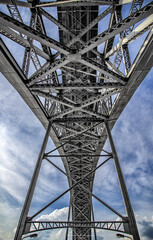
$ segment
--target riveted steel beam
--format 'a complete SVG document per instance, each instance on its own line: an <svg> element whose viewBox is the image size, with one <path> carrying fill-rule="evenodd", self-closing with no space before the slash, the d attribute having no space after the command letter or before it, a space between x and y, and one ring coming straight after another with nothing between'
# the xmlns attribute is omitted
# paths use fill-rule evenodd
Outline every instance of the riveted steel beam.
<svg viewBox="0 0 153 240"><path fill-rule="evenodd" d="M27 2L15 0L16 6L24 7L29 8L33 7L31 6L33 5L29 2ZM12 5L12 1L10 0L0 0L0 4L11 5Z"/></svg>
<svg viewBox="0 0 153 240"><path fill-rule="evenodd" d="M46 68L36 72L29 80L28 86L30 86L35 83L39 80L40 80L47 75L48 75L54 72L58 69L59 69L64 66L71 61L69 59L67 56L64 56L63 58L55 60L53 63L49 64L50 65L46 67Z"/></svg>
<svg viewBox="0 0 153 240"><path fill-rule="evenodd" d="M81 83L83 84L77 83L72 84L74 83L66 84L36 84L31 86L30 89L33 90L50 90L54 91L61 90L80 90L88 88L89 89L97 89L95 90L99 91L103 89L109 89L113 88L118 89L116 88L121 88L124 86L120 83L114 82L105 82L103 83L99 83L91 84L85 83L87 84Z"/></svg>
<svg viewBox="0 0 153 240"><path fill-rule="evenodd" d="M34 39L42 44L43 44L56 50L64 54L68 54L71 53L71 50L67 47L60 44L60 43L53 39L45 35L40 32L36 31L38 30L33 29L26 25L12 18L1 12L0 11L0 15L1 23L15 30L20 32L21 33L26 35L26 36L31 38Z"/></svg>
<svg viewBox="0 0 153 240"><path fill-rule="evenodd" d="M112 6L111 6L108 8L98 16L92 21L81 31L80 32L77 36L73 37L73 39L69 42L67 46L71 46L73 44L77 41L80 41L81 37L83 36L93 27L104 18L112 11Z"/></svg>
<svg viewBox="0 0 153 240"><path fill-rule="evenodd" d="M107 97L111 96L115 94L120 93L121 90L115 89L116 90L111 90L107 92L94 97L91 97L87 100L86 100L76 107L75 106L71 106L71 108L60 112L60 113L52 115L52 120L57 118L62 117L71 113L75 111L79 111L88 106L93 104L94 103L104 99ZM107 117L101 114L101 118L103 118ZM51 98L52 98L52 96L48 96L46 93L46 97ZM45 92L44 94L43 92L41 96L45 96ZM39 94L41 94L40 92ZM54 101L56 101L55 99Z"/></svg>
<svg viewBox="0 0 153 240"><path fill-rule="evenodd" d="M153 3L151 3L142 8L138 11L137 12L132 14L128 17L124 19L119 23L113 26L112 28L105 31L94 38L88 41L82 48L82 49L78 51L80 52L78 53L83 54L91 50L107 40L118 34L122 32L132 25L133 25L149 16L149 15L153 14Z"/></svg>
<svg viewBox="0 0 153 240"><path fill-rule="evenodd" d="M80 60L78 61L85 65L98 71L101 73L102 73L108 76L114 80L116 80L118 82L123 84L124 85L126 84L127 80L128 79L121 77L123 76L118 75L117 73L112 71L103 65L102 65L98 63L97 63L91 59L87 58L83 57L85 58L83 58Z"/></svg>
<svg viewBox="0 0 153 240"><path fill-rule="evenodd" d="M137 27L127 36L122 40L122 46L129 44L139 37L144 33L149 30L149 29L153 27L153 23L152 18L153 20L153 14L150 16L142 23ZM119 43L115 46L106 54L106 58L110 57L118 50L119 44Z"/></svg>
<svg viewBox="0 0 153 240"><path fill-rule="evenodd" d="M68 1L63 1L59 2L55 1L46 2L42 2L39 4L34 5L34 7L72 7L87 6L102 5L109 5L113 4L113 0L107 1L103 0L99 1L94 1L94 4L92 0L88 0L84 1L80 0L70 0Z"/></svg>
<svg viewBox="0 0 153 240"><path fill-rule="evenodd" d="M2 34L8 38L21 45L21 46L30 48L31 46L28 40L27 40L19 34L11 29L11 28L6 27L5 25L1 25L0 29L0 33ZM37 54L43 58L47 60L48 60L51 58L47 55L49 54L47 54L39 48L33 44L32 46Z"/></svg>

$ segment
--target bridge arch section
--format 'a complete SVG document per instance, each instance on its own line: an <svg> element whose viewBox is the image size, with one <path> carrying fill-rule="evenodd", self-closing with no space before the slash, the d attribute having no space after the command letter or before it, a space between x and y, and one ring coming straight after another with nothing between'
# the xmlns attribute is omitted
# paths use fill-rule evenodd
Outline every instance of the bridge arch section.
<svg viewBox="0 0 153 240"><path fill-rule="evenodd" d="M28 215L43 158L53 165L49 155L53 150L46 154L46 146L50 135L65 166L65 172L54 165L57 169L68 177L69 188L65 191L70 192L70 203L67 226L72 228L72 239L77 240L81 239L92 240L91 230L96 225L92 198L95 198L122 219L123 231L116 227L117 222L105 222L107 230L122 231L133 236L134 240L140 239L136 224L135 217L133 212L115 147L111 134L111 130L130 99L136 90L152 67L153 59L153 33L152 29L153 23L153 3L146 4L146 1L130 1L129 14L125 17L125 10L126 1L67 1L51 1L45 2L37 0L22 1L18 0L0 0L0 4L5 5L9 13L0 12L0 18L1 22L0 31L2 35L24 47L23 62L21 68L1 38L0 43L0 62L1 72L16 89L46 129L46 134L39 154L37 163L21 215L14 240L20 240L25 233L34 231L29 229L29 223L33 224L36 216L58 199L55 199L32 216ZM113 158L117 173L126 210L127 216L122 215L93 193L94 176L97 169L111 158ZM147 36L133 62L132 62L128 45L140 36L147 31ZM30 18L29 24L25 23L20 12L21 7L27 9L27 13ZM111 153L105 151L104 146L107 138L111 148ZM104 162L98 165L99 156L105 157ZM51 10L56 7L56 14ZM57 29L56 33L49 29ZM96 240L96 230L93 236ZM65 238L68 239L68 230ZM63 197L65 192L58 197Z"/></svg>

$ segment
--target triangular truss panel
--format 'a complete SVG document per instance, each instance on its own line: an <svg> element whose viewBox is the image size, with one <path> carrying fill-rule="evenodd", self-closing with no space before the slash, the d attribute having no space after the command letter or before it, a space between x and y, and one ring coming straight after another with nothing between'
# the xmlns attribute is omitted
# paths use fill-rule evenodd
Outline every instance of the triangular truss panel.
<svg viewBox="0 0 153 240"><path fill-rule="evenodd" d="M29 232L60 228L72 228L72 240L82 239L91 240L93 231L96 240L96 228L122 232L133 235L133 240L140 240L139 235L120 165L111 134L111 130L120 115L137 88L151 69L153 62L153 2L134 0L129 1L121 0L80 1L70 0L63 1L15 0L0 0L1 11L0 16L0 31L1 35L0 44L0 64L1 72L16 89L46 129L46 133L34 174L32 179L16 233L15 240L20 240L24 234ZM67 222L36 222L35 217L50 205L52 201L42 209L32 216L28 215L35 187L43 159L45 159L60 171L67 176L69 185L70 204ZM93 193L94 176L97 169L107 162L111 157L114 161L127 215L123 216L113 208ZM105 221L95 222L92 198L94 197L110 210L120 217L121 221ZM50 160L53 150L46 154L46 146L50 135L63 161L65 172ZM20 56L16 55L10 47L13 43L22 47L22 52ZM108 137L111 148L111 153L107 152L103 148ZM132 48L136 40L141 45L132 55ZM97 162L100 156L104 157L103 162ZM5 43L6 37L10 43L8 47ZM68 240L68 229L64 238Z"/></svg>

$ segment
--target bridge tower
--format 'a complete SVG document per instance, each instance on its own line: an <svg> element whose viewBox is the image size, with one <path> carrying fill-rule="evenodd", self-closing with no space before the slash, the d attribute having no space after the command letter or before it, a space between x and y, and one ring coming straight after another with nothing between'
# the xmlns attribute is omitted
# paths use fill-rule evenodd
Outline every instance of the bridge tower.
<svg viewBox="0 0 153 240"><path fill-rule="evenodd" d="M111 230L132 235L134 240L140 239L133 210L130 201L120 164L111 133L112 128L137 88L151 69L153 62L153 2L140 0L105 0L68 0L64 1L20 0L0 0L0 4L3 8L0 14L0 32L3 36L0 40L0 64L1 72L19 93L46 129L45 135L19 221L14 240L21 240L24 234L51 229L66 228L65 240L70 239L68 229L72 229L72 240L97 240L96 229ZM29 216L29 210L43 160L47 161L67 177L69 188L59 196L52 200L32 216ZM126 217L93 193L94 179L97 170L109 161L114 161L117 175L126 211ZM56 201L68 192L70 192L70 198L68 218L66 222L51 222L37 221L36 217ZM108 221L96 221L94 214L93 197L119 217L119 221L112 220ZM22 66L20 67L15 58L9 50L4 41L4 36L23 47L24 51ZM148 33L135 59L132 62L129 46L135 39L140 38L144 33ZM51 160L56 149L63 162L65 171L61 169ZM46 147L50 136L56 147L47 152ZM103 146L108 138L111 152L106 151ZM104 161L98 161L101 156ZM26 22L25 13L29 21Z"/></svg>

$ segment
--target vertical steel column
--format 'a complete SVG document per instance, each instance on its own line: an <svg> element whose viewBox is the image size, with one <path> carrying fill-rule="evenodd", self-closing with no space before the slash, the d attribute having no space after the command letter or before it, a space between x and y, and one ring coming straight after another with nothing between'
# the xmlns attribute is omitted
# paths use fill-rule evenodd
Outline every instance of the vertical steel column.
<svg viewBox="0 0 153 240"><path fill-rule="evenodd" d="M71 207L71 201L72 203L71 198L70 196L69 210L68 213L68 223L70 221ZM69 228L68 229L67 227L66 232L65 240L68 240L68 236Z"/></svg>
<svg viewBox="0 0 153 240"><path fill-rule="evenodd" d="M92 217L94 223L95 221L94 213L93 202L92 204L91 210L92 212ZM94 233L94 240L97 240L96 228L93 229Z"/></svg>
<svg viewBox="0 0 153 240"><path fill-rule="evenodd" d="M24 235L24 230L26 222L26 221L28 214L31 203L35 188L39 174L43 158L44 153L45 151L49 136L52 124L52 122L49 122L44 139L38 158L35 168L30 185L28 191L23 208L21 214L18 225L14 240L21 240L23 233Z"/></svg>
<svg viewBox="0 0 153 240"><path fill-rule="evenodd" d="M119 161L118 157L113 140L110 129L109 130L108 122L105 121L106 130L109 141L111 148L115 165L117 173L120 186L124 202L126 210L128 216L129 226L129 233L133 235L133 239L136 240L140 240L139 234L138 231L134 214L129 197L128 193L124 179L123 175Z"/></svg>

